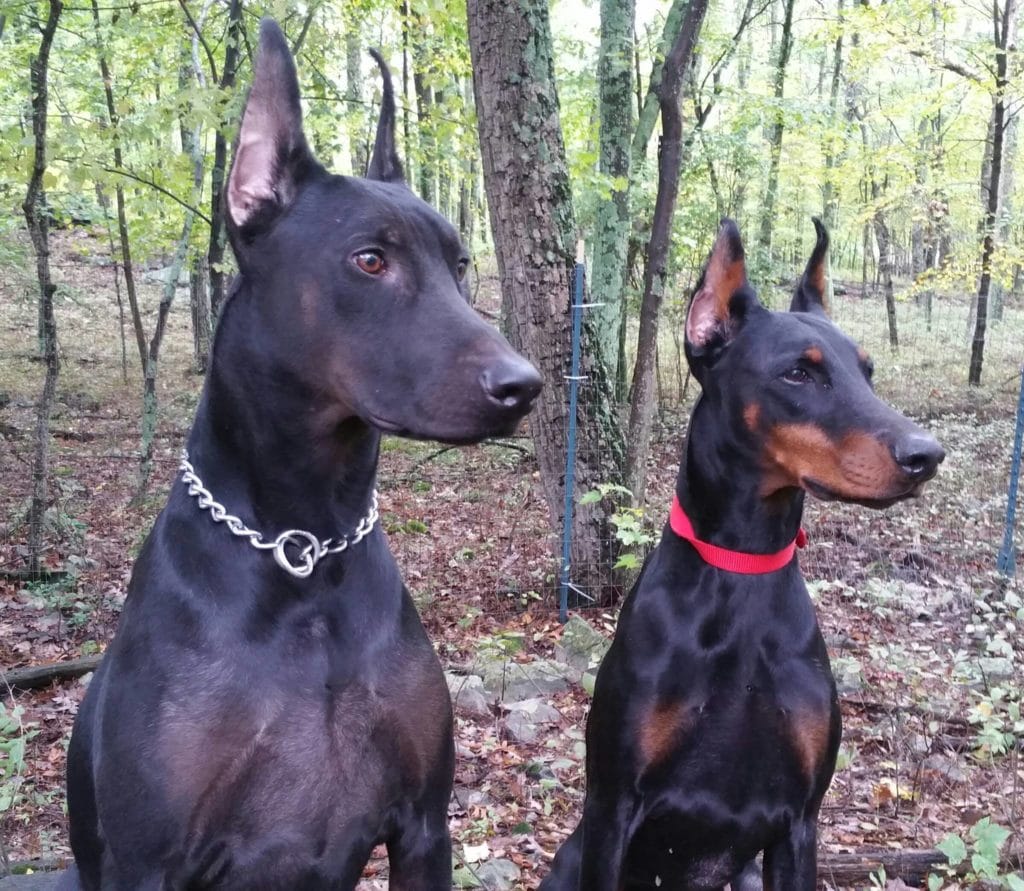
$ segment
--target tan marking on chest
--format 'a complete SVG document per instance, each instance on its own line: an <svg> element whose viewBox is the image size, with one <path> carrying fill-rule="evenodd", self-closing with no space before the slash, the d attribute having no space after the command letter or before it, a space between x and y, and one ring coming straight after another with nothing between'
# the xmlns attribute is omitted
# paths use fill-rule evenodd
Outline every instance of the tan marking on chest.
<svg viewBox="0 0 1024 891"><path fill-rule="evenodd" d="M816 711L795 711L792 715L789 727L790 740L804 774L813 781L824 763L829 743L831 724L831 714L827 710L822 712Z"/></svg>
<svg viewBox="0 0 1024 891"><path fill-rule="evenodd" d="M676 749L687 731L692 727L693 717L687 705L682 700L666 700L655 703L646 713L640 723L638 734L638 748L642 770L654 767L666 760Z"/></svg>

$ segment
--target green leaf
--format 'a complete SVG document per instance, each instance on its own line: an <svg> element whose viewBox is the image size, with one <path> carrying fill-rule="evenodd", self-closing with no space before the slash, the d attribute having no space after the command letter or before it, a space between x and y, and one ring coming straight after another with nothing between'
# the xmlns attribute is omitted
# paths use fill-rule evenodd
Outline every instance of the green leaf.
<svg viewBox="0 0 1024 891"><path fill-rule="evenodd" d="M967 855L967 848L962 838L955 834L947 834L943 840L936 845L937 849L946 856L950 866L954 867L963 862Z"/></svg>

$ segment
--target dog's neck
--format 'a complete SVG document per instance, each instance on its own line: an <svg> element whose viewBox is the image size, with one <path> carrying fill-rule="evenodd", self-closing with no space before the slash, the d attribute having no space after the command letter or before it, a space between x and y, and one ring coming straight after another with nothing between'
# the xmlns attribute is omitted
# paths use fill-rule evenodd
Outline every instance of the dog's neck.
<svg viewBox="0 0 1024 891"><path fill-rule="evenodd" d="M803 509L803 491L795 488L784 489L766 498L759 492L763 470L758 464L758 455L752 450L745 463L736 460L736 444L730 432L712 416L709 405L701 397L692 414L676 485L676 493L699 538L724 548L756 554L775 553L792 542L800 528Z"/></svg>
<svg viewBox="0 0 1024 891"><path fill-rule="evenodd" d="M218 335L217 346L187 446L193 466L216 501L267 536L275 536L286 529L301 528L324 538L349 534L367 513L375 486L380 433L355 417L318 405L319 395L287 369L270 368L245 346L243 333L232 331L232 313L225 312Z"/></svg>

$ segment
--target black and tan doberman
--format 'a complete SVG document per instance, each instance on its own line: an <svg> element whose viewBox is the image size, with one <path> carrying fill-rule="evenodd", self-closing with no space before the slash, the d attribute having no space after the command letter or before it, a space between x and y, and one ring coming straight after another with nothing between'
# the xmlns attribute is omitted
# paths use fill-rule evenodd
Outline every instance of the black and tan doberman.
<svg viewBox="0 0 1024 891"><path fill-rule="evenodd" d="M763 887L812 891L816 882L816 821L834 769L841 729L836 690L824 642L796 558L805 494L882 508L916 494L935 473L944 453L934 439L874 395L871 359L827 318L823 303L827 233L817 220L818 242L788 313L764 309L747 281L741 241L734 223L724 221L688 313L684 335L688 362L703 390L690 421L669 524L623 608L613 643L600 669L587 728L587 788L581 823L559 852L542 891L594 891L759 888L762 878L754 858L763 851Z"/></svg>
<svg viewBox="0 0 1024 891"><path fill-rule="evenodd" d="M299 90L293 58L277 25L266 20L226 190L230 237L240 270L216 333L212 364L178 480L137 561L119 628L78 714L69 753L68 794L75 867L62 887L127 891L311 891L353 889L375 844L387 843L392 889L449 891L451 856L447 817L454 761L451 705L441 669L377 521L375 485L381 431L458 443L511 432L539 393L540 377L465 301L467 256L453 227L406 188L394 142L395 109L390 76L382 61L384 98L368 179L330 175L313 157L303 134Z"/></svg>

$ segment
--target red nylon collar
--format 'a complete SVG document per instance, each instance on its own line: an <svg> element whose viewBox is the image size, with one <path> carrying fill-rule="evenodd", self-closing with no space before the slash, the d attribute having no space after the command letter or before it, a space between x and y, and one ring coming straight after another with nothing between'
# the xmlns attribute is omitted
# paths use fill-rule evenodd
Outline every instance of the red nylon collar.
<svg viewBox="0 0 1024 891"><path fill-rule="evenodd" d="M782 550L772 554L753 554L726 549L701 540L696 537L691 521L681 506L677 496L674 495L670 515L670 525L675 534L691 543L703 560L711 566L728 571L743 574L764 574L778 570L788 565L793 558L797 548L803 548L807 542L807 537L803 528L799 529L794 541Z"/></svg>

